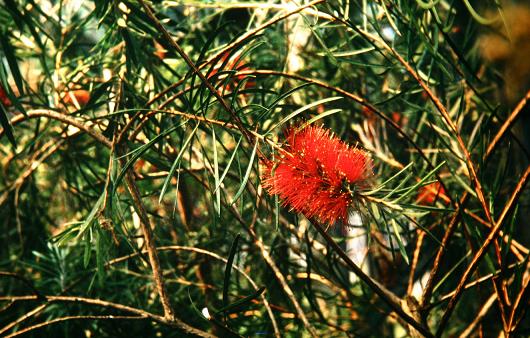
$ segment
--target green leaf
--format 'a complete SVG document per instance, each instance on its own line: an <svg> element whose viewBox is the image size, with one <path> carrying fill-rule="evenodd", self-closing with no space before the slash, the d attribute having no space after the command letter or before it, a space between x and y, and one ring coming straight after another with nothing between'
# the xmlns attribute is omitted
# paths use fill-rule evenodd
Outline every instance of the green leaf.
<svg viewBox="0 0 530 338"><path fill-rule="evenodd" d="M269 115L279 104L282 101L294 94L295 92L300 91L304 88L313 84L309 83L303 83L303 84L293 88L275 98L273 102L264 110L264 112L259 115L257 119L261 121L261 120Z"/></svg>
<svg viewBox="0 0 530 338"><path fill-rule="evenodd" d="M8 34L1 34L0 40L3 50L10 68L12 76L19 91L20 95L23 95L25 91L23 84L23 80L13 48L9 41Z"/></svg>
<svg viewBox="0 0 530 338"><path fill-rule="evenodd" d="M159 134L145 144L124 155L118 158L132 154L130 158L123 167L114 182L113 195L115 194L116 190L124 176L127 170L135 163L137 159L145 153L151 146L164 137L168 135L180 127L187 122L185 122L177 126L174 126L163 132Z"/></svg>
<svg viewBox="0 0 530 338"><path fill-rule="evenodd" d="M270 128L267 134L271 132L273 130L282 125L296 116L305 111L322 104L338 100L343 99L343 97L332 97L328 98L322 99L306 105L296 110L282 119L282 120Z"/></svg>
<svg viewBox="0 0 530 338"><path fill-rule="evenodd" d="M372 195L381 190L390 182L399 176L411 167L414 163L415 162L411 162L406 166L404 167L398 172L382 183L376 188L368 192L362 194L367 195Z"/></svg>
<svg viewBox="0 0 530 338"><path fill-rule="evenodd" d="M225 307L223 307L216 312L217 314L225 312L226 313L231 313L240 312L255 299L256 299L261 296L261 294L265 291L266 287L262 287L257 290L257 291L250 295Z"/></svg>
<svg viewBox="0 0 530 338"><path fill-rule="evenodd" d="M342 109L331 109L333 110L329 110L317 115L310 119L306 122L302 124L299 128L301 130L308 126L309 125L323 118L337 113L342 111Z"/></svg>
<svg viewBox="0 0 530 338"><path fill-rule="evenodd" d="M444 165L447 163L443 161L428 173L419 181L414 185L412 186L404 193L395 200L392 202L397 204L400 201L408 196L411 192L416 191L419 186L420 186L430 177Z"/></svg>
<svg viewBox="0 0 530 338"><path fill-rule="evenodd" d="M2 103L0 101L0 124L2 125L3 131L6 135L13 148L16 149L17 146L15 138L13 134L13 129L11 124L8 118L7 113Z"/></svg>
<svg viewBox="0 0 530 338"><path fill-rule="evenodd" d="M215 133L215 129L213 126L211 127L212 131L213 155L214 159L214 180L216 189L214 190L215 198L215 206L217 213L219 217L221 213L221 197L219 189L216 188L220 186L219 170L218 159L217 147L216 145L217 143Z"/></svg>
<svg viewBox="0 0 530 338"><path fill-rule="evenodd" d="M201 318L209 322L209 319L204 316L203 314L196 305L191 296L190 292L190 288L187 288L188 298L190 302L191 306L195 313L197 315Z"/></svg>
<svg viewBox="0 0 530 338"><path fill-rule="evenodd" d="M241 195L245 189L248 179L252 170L253 164L257 149L259 141L256 138L256 142L252 151L247 169L244 177L239 189L236 193L230 205L233 205L238 199Z"/></svg>
<svg viewBox="0 0 530 338"><path fill-rule="evenodd" d="M96 259L97 271L98 281L101 288L104 282L105 272L104 266L105 264L105 251L106 247L105 242L105 237L103 231L98 228L96 230Z"/></svg>
<svg viewBox="0 0 530 338"><path fill-rule="evenodd" d="M234 159L240 144L243 138L242 136L241 136L235 146L231 156L227 164L226 165L225 169L219 179L218 185L216 186L215 191L216 193L220 188L221 184L223 183L224 179L228 172Z"/></svg>
<svg viewBox="0 0 530 338"><path fill-rule="evenodd" d="M100 209L105 197L105 193L102 193L97 201L91 210L91 211L85 220L80 226L78 234L76 238L78 239L82 236L92 223L93 222L95 217L98 213Z"/></svg>
<svg viewBox="0 0 530 338"><path fill-rule="evenodd" d="M197 124L183 144L177 156L177 157L173 163L165 180L163 184L159 199L159 203L161 202L166 191L170 183L172 177L178 164L180 163L181 158L184 153L184 152L191 141L191 140L195 134L200 124L200 122L197 123Z"/></svg>
<svg viewBox="0 0 530 338"><path fill-rule="evenodd" d="M90 231L86 231L84 236L85 242L84 252L83 261L83 265L85 269L88 265L90 261L91 253L92 249L91 240L91 236Z"/></svg>
<svg viewBox="0 0 530 338"><path fill-rule="evenodd" d="M409 265L409 259L406 251L405 246L401 237L396 220L393 217L390 221L393 231L398 243L399 250L407 265Z"/></svg>
<svg viewBox="0 0 530 338"><path fill-rule="evenodd" d="M235 255L237 252L239 239L242 236L238 233L232 243L229 255L227 261L225 269L223 289L223 307L229 306L228 290L229 292L230 279L232 267L234 260ZM226 316L225 319L226 322Z"/></svg>

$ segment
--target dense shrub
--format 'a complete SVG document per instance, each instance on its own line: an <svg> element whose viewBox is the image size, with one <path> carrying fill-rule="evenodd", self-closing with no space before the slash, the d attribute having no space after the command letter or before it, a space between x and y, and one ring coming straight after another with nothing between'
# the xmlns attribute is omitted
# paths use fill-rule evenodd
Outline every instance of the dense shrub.
<svg viewBox="0 0 530 338"><path fill-rule="evenodd" d="M529 334L528 216L529 136L528 114L530 9L521 4L471 1L340 1L286 2L4 0L0 2L0 236L0 335L37 337L264 336L314 337L525 336Z"/></svg>

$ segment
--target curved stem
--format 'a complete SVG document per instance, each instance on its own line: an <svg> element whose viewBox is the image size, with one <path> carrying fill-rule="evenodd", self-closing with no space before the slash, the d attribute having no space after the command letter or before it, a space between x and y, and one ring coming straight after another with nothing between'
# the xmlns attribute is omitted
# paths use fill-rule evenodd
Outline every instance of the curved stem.
<svg viewBox="0 0 530 338"><path fill-rule="evenodd" d="M70 116L50 110L43 110L36 110L28 111L26 115L20 114L11 119L11 123L13 126L24 121L28 119L40 117L45 117L56 120L75 127L85 132L91 136L96 140L104 145L109 148L111 148L112 144L105 136L86 125L81 121ZM0 138L2 137L4 130L0 130Z"/></svg>
<svg viewBox="0 0 530 338"><path fill-rule="evenodd" d="M110 308L148 318L156 322L170 326L175 327L192 336L209 338L216 337L216 336L193 327L176 318L171 319L148 312L144 310L117 303L115 303L99 299L71 296L56 296L46 295L42 298L48 302L57 302L80 303L104 307L105 308ZM38 296L32 295L28 296L0 296L0 300L25 301L32 301L39 300Z"/></svg>
<svg viewBox="0 0 530 338"><path fill-rule="evenodd" d="M5 336L5 338L10 338L19 336L35 330L41 328L58 323L67 321L76 320L136 320L140 319L144 320L149 318L148 317L142 316L126 316L104 315L88 315L86 316L66 316L54 319L28 327L16 332L9 335Z"/></svg>

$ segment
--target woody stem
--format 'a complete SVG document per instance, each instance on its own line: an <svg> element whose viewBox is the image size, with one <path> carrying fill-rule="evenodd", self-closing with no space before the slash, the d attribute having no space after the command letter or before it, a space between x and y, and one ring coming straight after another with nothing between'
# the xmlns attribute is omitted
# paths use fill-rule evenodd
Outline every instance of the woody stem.
<svg viewBox="0 0 530 338"><path fill-rule="evenodd" d="M310 220L310 221L320 234L352 271L378 295L393 310L405 321L421 333L426 337L433 337L432 333L408 314L405 311L400 304L402 300L375 280L364 273L360 267L355 264L347 254L335 241L316 220Z"/></svg>

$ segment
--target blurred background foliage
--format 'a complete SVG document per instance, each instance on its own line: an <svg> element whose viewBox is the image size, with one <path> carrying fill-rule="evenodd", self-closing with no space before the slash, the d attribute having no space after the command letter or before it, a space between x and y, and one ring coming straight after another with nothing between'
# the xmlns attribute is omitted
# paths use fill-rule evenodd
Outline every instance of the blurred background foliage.
<svg viewBox="0 0 530 338"><path fill-rule="evenodd" d="M528 190L530 132L527 103L530 74L530 8L525 1L416 0L272 1L158 1L0 0L0 237L0 336L91 337L214 335L221 336L406 337L420 334L371 287L354 276L336 252L343 249L370 276L420 325L436 336L528 336L529 269ZM362 192L354 209L361 215L359 224L335 224L328 229L338 249L301 215L295 215L262 190L260 183L261 160L279 157L286 128L306 123L322 124L346 142L368 150L374 161L371 192ZM152 228L162 281L177 319L167 317L143 224ZM181 321L198 330L185 333Z"/></svg>

